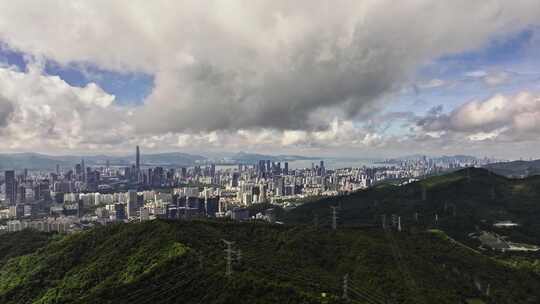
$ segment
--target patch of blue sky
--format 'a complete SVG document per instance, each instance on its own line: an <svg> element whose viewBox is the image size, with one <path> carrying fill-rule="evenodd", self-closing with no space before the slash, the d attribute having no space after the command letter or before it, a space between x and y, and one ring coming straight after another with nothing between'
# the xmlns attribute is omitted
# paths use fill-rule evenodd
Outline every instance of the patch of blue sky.
<svg viewBox="0 0 540 304"><path fill-rule="evenodd" d="M154 85L154 79L153 75L133 72L133 73L118 72L102 69L90 64L74 63L67 65L60 65L50 60L46 60L44 66L44 72L50 75L58 76L72 86L83 87L92 82L96 83L105 91L116 96L117 104L132 105L142 104L145 98L152 92ZM25 54L11 49L4 44L0 43L0 65L15 67L24 72L27 68L27 59Z"/></svg>
<svg viewBox="0 0 540 304"><path fill-rule="evenodd" d="M398 120L390 123L389 124L385 131L386 136L387 135L394 136L405 136L409 135L414 132L409 129L412 127L410 123L406 121L402 120Z"/></svg>
<svg viewBox="0 0 540 304"><path fill-rule="evenodd" d="M482 48L458 54L447 55L437 59L434 63L426 66L420 70L420 75L429 75L443 77L451 77L455 75L461 75L469 71L483 69L495 66L509 66L523 61L527 59L527 50L531 47L532 39L538 28L530 28L525 30L502 37L498 37L491 40Z"/></svg>
<svg viewBox="0 0 540 304"><path fill-rule="evenodd" d="M451 80L445 80L444 84L431 88L420 88L407 90L403 93L396 95L391 107L388 110L400 112L412 112L416 114L424 114L431 108L442 104L446 113L466 102L473 100L483 100L498 94L512 95L524 91L538 91L539 75L521 74L510 74L507 79L500 84L494 85L487 84L483 78L479 77L469 77Z"/></svg>
<svg viewBox="0 0 540 304"><path fill-rule="evenodd" d="M417 83L393 97L392 106L386 110L419 114L425 113L434 106L443 105L446 113L463 103L471 100L488 98L496 94L515 94L524 90L538 91L540 87L540 56L531 50L536 49L540 50L539 28L533 28L494 39L480 49L459 54L444 56L420 68L417 74ZM500 73L507 73L506 79L495 85L487 83L483 77L473 77L470 73L475 71L479 74ZM438 82L431 86L429 82L434 80Z"/></svg>
<svg viewBox="0 0 540 304"><path fill-rule="evenodd" d="M4 43L3 45L0 41L0 64L7 66L12 66L16 67L20 70L25 70L26 68L26 61L23 54L19 52L9 49Z"/></svg>
<svg viewBox="0 0 540 304"><path fill-rule="evenodd" d="M95 83L107 92L116 96L116 99L119 104L126 104L134 105L141 104L144 100L152 91L154 84L154 76L143 73L120 73L101 69L92 65L84 64L71 64L67 66L62 66L50 61L45 64L45 72L50 75L57 75L72 86L77 86L82 87L91 82Z"/></svg>
<svg viewBox="0 0 540 304"><path fill-rule="evenodd" d="M450 79L462 76L473 71L505 71L523 74L527 74L540 75L540 58L539 54L540 48L540 27L535 27L501 37L492 40L482 48L464 53L444 56L427 65L419 69L418 76L421 78L437 78Z"/></svg>

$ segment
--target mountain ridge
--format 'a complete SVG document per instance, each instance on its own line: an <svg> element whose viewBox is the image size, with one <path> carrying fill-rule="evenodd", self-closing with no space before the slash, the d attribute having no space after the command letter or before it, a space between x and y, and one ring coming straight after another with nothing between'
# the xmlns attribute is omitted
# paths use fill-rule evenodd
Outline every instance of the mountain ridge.
<svg viewBox="0 0 540 304"><path fill-rule="evenodd" d="M540 159L527 161L521 160L506 162L501 162L489 164L483 167L494 172L498 174L503 175L510 177L525 177L533 175L540 175Z"/></svg>
<svg viewBox="0 0 540 304"><path fill-rule="evenodd" d="M293 224L313 223L314 217L318 217L319 223L329 226L331 222L331 206L341 206L339 222L343 225L360 225L381 226L381 216L385 214L389 223L391 214L401 216L403 226L419 225L426 229L439 227L456 239L477 246L477 242L469 238L468 234L476 231L477 227L485 230L508 234L510 238L516 241L540 245L540 224L537 219L540 215L540 176L533 176L523 179L509 178L492 173L486 169L468 168L445 174L428 178L401 186L382 184L347 195L324 198L302 205L286 213L280 220ZM517 228L507 231L494 229L493 226L497 221L511 220L519 224ZM438 223L434 224L437 217Z"/></svg>

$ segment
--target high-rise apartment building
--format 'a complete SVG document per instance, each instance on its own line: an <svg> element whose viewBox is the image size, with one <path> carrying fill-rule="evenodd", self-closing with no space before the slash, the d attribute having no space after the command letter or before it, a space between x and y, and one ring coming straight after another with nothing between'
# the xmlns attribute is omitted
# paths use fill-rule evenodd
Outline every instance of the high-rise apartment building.
<svg viewBox="0 0 540 304"><path fill-rule="evenodd" d="M10 205L14 205L16 204L17 192L17 188L15 176L15 171L13 170L8 170L6 171L5 172L5 197L7 201L8 201Z"/></svg>

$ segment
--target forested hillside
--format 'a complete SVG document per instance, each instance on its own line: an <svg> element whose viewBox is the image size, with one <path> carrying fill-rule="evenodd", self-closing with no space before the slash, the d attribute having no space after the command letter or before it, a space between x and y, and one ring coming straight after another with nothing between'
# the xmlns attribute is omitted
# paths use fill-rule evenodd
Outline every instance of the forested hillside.
<svg viewBox="0 0 540 304"><path fill-rule="evenodd" d="M344 294L354 303L462 303L467 300L483 301L487 303L537 303L540 298L540 278L532 272L512 268L446 239L444 233L438 231L410 232L393 232L367 228L342 228L337 230L301 225L296 226L212 221L150 221L152 222L113 225L54 239L33 253L11 258L0 267L0 303L271 303L342 303ZM226 276L226 246L223 240L234 242L231 246L232 273ZM31 237L12 239L4 242L33 242Z"/></svg>
<svg viewBox="0 0 540 304"><path fill-rule="evenodd" d="M512 240L540 245L540 175L522 179L512 179L496 175L484 169L469 168L444 175L432 177L402 186L382 185L345 196L326 198L304 205L284 214L280 219L288 223L317 223L322 226L330 227L332 212L330 206L338 206L338 224L344 226L382 226L382 215L386 214L388 223L392 214L401 217L404 229L415 227L419 229L437 228L442 229L453 237L465 241L469 241L466 235L479 229L495 230L492 225L498 221L509 220L520 224L514 229L497 232L507 234Z"/></svg>

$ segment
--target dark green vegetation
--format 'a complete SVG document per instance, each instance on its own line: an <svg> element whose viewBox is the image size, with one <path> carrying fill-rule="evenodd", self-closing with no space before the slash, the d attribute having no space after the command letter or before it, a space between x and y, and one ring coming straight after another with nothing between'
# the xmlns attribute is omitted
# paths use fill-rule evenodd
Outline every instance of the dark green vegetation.
<svg viewBox="0 0 540 304"><path fill-rule="evenodd" d="M0 266L7 262L10 258L31 253L44 246L52 239L53 234L41 233L28 230L19 232L13 233L0 234Z"/></svg>
<svg viewBox="0 0 540 304"><path fill-rule="evenodd" d="M511 179L496 175L484 169L470 168L444 175L432 177L400 187L386 184L345 196L322 199L316 202L301 206L287 213L282 220L288 223L313 223L317 217L320 225L330 226L331 220L331 210L328 206L340 206L338 224L345 226L381 226L381 214L387 214L387 224L392 213L401 216L404 229L422 230L433 228L441 229L458 240L470 243L471 239L466 235L479 229L494 231L507 236L513 241L540 245L540 175L522 179ZM517 229L495 229L492 224L502 220L511 220L521 225ZM437 213L439 219L438 223L434 220ZM418 213L418 221L414 218Z"/></svg>
<svg viewBox="0 0 540 304"><path fill-rule="evenodd" d="M0 268L0 303L270 303L345 303L341 300L343 275L349 274L349 295L353 303L446 303L462 303L466 300L480 299L487 303L537 303L540 298L540 281L537 275L527 270L510 267L447 240L443 232L393 233L375 229L344 228L336 232L315 227L207 221L153 221L143 223L111 225L57 239L32 254L12 258ZM241 249L241 259L234 262L232 277L225 277L224 245L222 239L234 241L233 250Z"/></svg>
<svg viewBox="0 0 540 304"><path fill-rule="evenodd" d="M520 161L503 162L490 164L484 167L500 175L511 177L519 177L536 175L540 175L540 160L534 160L528 161L518 160Z"/></svg>

